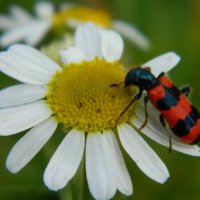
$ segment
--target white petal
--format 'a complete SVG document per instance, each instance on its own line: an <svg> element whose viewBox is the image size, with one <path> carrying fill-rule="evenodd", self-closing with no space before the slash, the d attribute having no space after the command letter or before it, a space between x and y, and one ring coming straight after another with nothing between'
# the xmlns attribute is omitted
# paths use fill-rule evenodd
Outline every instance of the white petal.
<svg viewBox="0 0 200 200"><path fill-rule="evenodd" d="M43 85L44 86L37 86L26 84L21 84L13 86L4 89L0 91L0 108L3 108L17 106L33 102L38 100L41 99L46 96L47 90L48 89L47 86Z"/></svg>
<svg viewBox="0 0 200 200"><path fill-rule="evenodd" d="M156 77L162 72L167 72L169 71L179 63L180 59L180 58L176 53L172 52L168 52L168 53L163 54L149 61L142 65L142 67L150 67L151 69L151 73Z"/></svg>
<svg viewBox="0 0 200 200"><path fill-rule="evenodd" d="M43 38L47 32L50 28L51 26L51 22L48 20L41 20L39 21L40 20L36 21L33 27L33 30L27 35L25 39L26 43L32 46L34 46L38 44Z"/></svg>
<svg viewBox="0 0 200 200"><path fill-rule="evenodd" d="M46 18L52 16L54 13L54 8L52 3L48 1L39 1L41 2L37 2L35 7L35 11L36 15L40 18Z"/></svg>
<svg viewBox="0 0 200 200"><path fill-rule="evenodd" d="M32 29L33 28L32 23L34 20L26 11L21 8L17 6L11 6L10 9L11 16L10 18L6 17L3 17L1 21L0 19L0 22L2 22L2 26L6 28L7 25L7 31L2 34L0 40L0 45L4 47L8 46L14 43L22 40L29 34ZM1 24L0 26L1 28Z"/></svg>
<svg viewBox="0 0 200 200"><path fill-rule="evenodd" d="M15 26L15 27L4 32L1 36L0 41L0 45L4 47L8 46L14 43L24 40L27 35L34 29L34 24L30 23L31 24L21 25Z"/></svg>
<svg viewBox="0 0 200 200"><path fill-rule="evenodd" d="M54 118L49 118L49 119L39 124L26 133L14 146L10 152L6 161L6 166L11 173L16 173L22 169L33 157L37 154L50 138L53 134L56 129L57 125L57 123Z"/></svg>
<svg viewBox="0 0 200 200"><path fill-rule="evenodd" d="M153 110L149 104L148 110L148 114L149 116L147 125L141 130L145 135L158 143L163 145L169 148L169 132L171 136L175 135L168 129L164 128L161 124L159 120L159 114L154 108ZM189 145L185 144L179 140L175 136L171 138L172 144L172 150L174 150L193 156L200 156L200 148L196 145ZM136 115L138 115L132 119L132 123L138 128L143 124L144 120L144 110L140 108L139 107L136 111Z"/></svg>
<svg viewBox="0 0 200 200"><path fill-rule="evenodd" d="M123 146L126 151L131 157L142 171L149 177L154 180L160 183L164 183L167 179L169 175L168 171L165 165L158 156L142 138L134 129L127 124L123 123L117 127L118 129L120 140Z"/></svg>
<svg viewBox="0 0 200 200"><path fill-rule="evenodd" d="M122 35L123 36L128 39L139 47L145 50L150 48L150 43L149 41L144 34L140 32L137 28L132 25L132 24L124 22L125 21L116 20L114 21L112 21L112 28Z"/></svg>
<svg viewBox="0 0 200 200"><path fill-rule="evenodd" d="M33 19L29 13L27 12L22 8L18 6L12 5L10 8L10 12L12 17L16 22L17 23L19 24L17 25L21 24L21 25L30 21Z"/></svg>
<svg viewBox="0 0 200 200"><path fill-rule="evenodd" d="M113 31L109 30L110 31L103 30L99 33L101 33L101 48L103 56L107 61L112 62L121 58L123 50L123 41L120 35Z"/></svg>
<svg viewBox="0 0 200 200"><path fill-rule="evenodd" d="M31 47L24 45L14 45L9 48L7 52L4 52L0 54L0 70L4 73L18 80L26 83L40 85L47 84L50 80L57 70L60 70L60 67L53 61L44 55L39 51Z"/></svg>
<svg viewBox="0 0 200 200"><path fill-rule="evenodd" d="M17 44L15 45L14 45L9 48L9 52L10 52L19 56L21 56L27 59L27 60L34 61L39 67L40 65L42 69L43 68L51 73L55 73L56 70L60 70L61 69L59 65L46 56L38 50L34 48L27 45Z"/></svg>
<svg viewBox="0 0 200 200"><path fill-rule="evenodd" d="M108 144L107 140L103 136L100 132L96 132L94 133L89 133L87 137L86 148L86 174L90 191L95 199L111 199L114 195L116 191L116 181L115 177L113 177L112 165L112 161Z"/></svg>
<svg viewBox="0 0 200 200"><path fill-rule="evenodd" d="M0 109L0 135L5 135L3 136L15 134L19 132L23 131L32 127L47 119L52 113L50 109L47 104L44 103L44 101L36 101L38 102L27 104L22 106L14 107L10 108Z"/></svg>
<svg viewBox="0 0 200 200"><path fill-rule="evenodd" d="M85 139L84 132L79 130L73 129L73 130L69 132L57 149L50 161L45 171L44 176L44 181L48 188L52 190L56 191L63 188L71 179L75 174L78 168L82 158L84 150Z"/></svg>
<svg viewBox="0 0 200 200"><path fill-rule="evenodd" d="M16 23L14 20L4 15L0 15L0 30L5 30L15 27Z"/></svg>
<svg viewBox="0 0 200 200"><path fill-rule="evenodd" d="M121 192L126 195L132 195L133 191L133 188L130 176L125 164L121 151L119 147L116 139L112 131L108 130L103 132L108 142L110 151L111 151L111 156L113 157L109 158L112 160L112 165L113 163L112 169L114 176L117 180L117 187L119 190Z"/></svg>
<svg viewBox="0 0 200 200"><path fill-rule="evenodd" d="M75 63L79 63L83 61L84 60L86 60L86 57L82 51L79 47L71 47L65 50L62 50L60 51L60 55L61 59L64 64Z"/></svg>
<svg viewBox="0 0 200 200"><path fill-rule="evenodd" d="M98 29L95 25L91 23L87 23L87 24L82 25L77 28L75 34L75 46L80 47L83 52L87 57L87 59L91 60L96 56L100 57L98 58L102 58L102 56L100 42L100 34Z"/></svg>

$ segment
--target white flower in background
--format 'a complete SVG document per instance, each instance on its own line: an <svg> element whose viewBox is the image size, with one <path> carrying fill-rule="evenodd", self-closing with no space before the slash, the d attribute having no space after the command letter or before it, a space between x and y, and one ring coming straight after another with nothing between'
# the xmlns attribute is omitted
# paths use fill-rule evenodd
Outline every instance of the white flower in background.
<svg viewBox="0 0 200 200"><path fill-rule="evenodd" d="M101 27L114 29L139 47L144 49L148 49L150 44L147 38L132 25L124 21L116 20L112 20L110 15L104 10L97 9L70 4L66 4L58 11L55 10L52 3L47 1L45 2L38 2L35 7L35 16L31 16L31 15L21 8L17 6L10 6L10 16L0 15L0 30L4 31L0 39L0 45L4 47L8 46L19 41L23 41L28 44L33 46L38 44L44 37L50 29L56 30L60 30L60 28L65 26L72 29L76 28L80 24L90 21Z"/></svg>
<svg viewBox="0 0 200 200"><path fill-rule="evenodd" d="M54 12L53 8L51 4L47 2L38 2L35 9L36 15L36 17L31 16L30 14L23 9L19 7L14 5L10 7L10 16L0 15L0 30L4 31L0 38L0 46L1 46L5 47L10 45L19 41L23 41L28 44L31 45L37 45L43 38L47 33L52 26L51 17L52 16Z"/></svg>
<svg viewBox="0 0 200 200"><path fill-rule="evenodd" d="M62 64L62 62L60 58L60 49L66 49L68 47L72 46L74 43L74 38L72 34L66 34L64 38L56 40L55 40L52 42L46 45L43 45L40 50L41 50L42 54L43 53L49 57L53 60L57 62L55 63Z"/></svg>
<svg viewBox="0 0 200 200"><path fill-rule="evenodd" d="M118 134L122 146L141 170L150 178L159 183L164 183L169 176L166 166L148 144L144 141L136 127L144 119L141 105L137 101L116 124L116 120L121 112L137 92L136 88L132 87L131 92L123 87L111 88L111 84L123 81L125 76L125 70L119 61L123 51L123 41L118 34L110 30L101 30L90 23L78 27L75 34L75 46L59 52L63 63L63 68L38 51L26 45L13 45L7 51L0 54L0 70L9 76L14 78L23 83L5 89L0 92L0 135L5 136L16 134L25 130L30 129L14 146L8 156L6 164L9 171L16 173L20 170L35 156L54 133L58 124L62 125L67 132L65 137L53 155L44 173L44 182L49 189L56 191L65 187L75 174L80 164L85 148L86 174L90 191L95 199L111 199L115 194L117 190L126 195L131 195L133 191L131 179L116 138ZM157 116L152 109L149 114L149 123L142 131L155 141L168 147L169 143L167 132L157 122ZM167 71L175 66L181 60L175 53L169 52L144 64L151 67L152 72L156 75L163 71ZM200 156L199 147L195 145L187 145L182 143L176 138L172 138L173 149L194 156Z"/></svg>

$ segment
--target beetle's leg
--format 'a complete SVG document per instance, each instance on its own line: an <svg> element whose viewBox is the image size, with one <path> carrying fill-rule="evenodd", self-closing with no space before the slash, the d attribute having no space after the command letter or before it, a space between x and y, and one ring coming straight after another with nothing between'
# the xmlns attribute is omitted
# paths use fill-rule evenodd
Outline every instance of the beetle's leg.
<svg viewBox="0 0 200 200"><path fill-rule="evenodd" d="M140 130L145 127L148 121L148 117L147 104L149 100L149 98L150 97L146 96L144 98L144 102L145 116L145 121L144 122L139 129Z"/></svg>
<svg viewBox="0 0 200 200"><path fill-rule="evenodd" d="M166 128L166 124L164 117L161 115L159 117L161 125L165 128ZM170 133L167 131L169 136L169 148L168 152L170 153L172 150L172 142ZM167 130L168 129L166 129L166 130Z"/></svg>
<svg viewBox="0 0 200 200"><path fill-rule="evenodd" d="M163 72L161 72L156 79L158 79L156 80L161 79L159 78L165 75L165 73Z"/></svg>
<svg viewBox="0 0 200 200"><path fill-rule="evenodd" d="M166 128L166 123L164 118L160 113L159 118L160 122L163 127Z"/></svg>
<svg viewBox="0 0 200 200"><path fill-rule="evenodd" d="M181 91L184 95L185 93L185 95L187 98L190 92L190 87L189 86L185 86L185 87L181 89Z"/></svg>
<svg viewBox="0 0 200 200"><path fill-rule="evenodd" d="M117 124L119 120L129 108L135 101L141 98L143 90L140 90L139 92L131 101L120 114L116 121L116 125Z"/></svg>

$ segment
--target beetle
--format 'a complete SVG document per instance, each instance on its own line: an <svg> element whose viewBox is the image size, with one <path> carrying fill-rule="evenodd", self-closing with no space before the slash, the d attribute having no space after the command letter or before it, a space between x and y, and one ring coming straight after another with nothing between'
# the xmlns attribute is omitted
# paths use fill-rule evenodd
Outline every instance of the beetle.
<svg viewBox="0 0 200 200"><path fill-rule="evenodd" d="M146 125L148 121L147 102L150 100L153 105L160 113L159 119L163 127L166 127L166 121L174 134L180 138L183 143L190 144L195 144L199 142L200 138L200 115L196 108L189 103L188 99L184 96L188 96L190 89L188 86L183 88L179 90L163 72L157 77L156 77L151 73L149 68L134 67L127 73L124 81L118 84L113 84L109 87L113 87L123 83L125 87L129 87L133 85L137 86L139 90L138 94L134 96L134 97L124 110L120 114L119 118L125 113L134 102L138 100L142 97L143 91L147 91L147 94L144 98L145 108L144 106L145 114L145 120L140 129L141 129ZM170 147L169 152L171 149L171 137L170 140Z"/></svg>

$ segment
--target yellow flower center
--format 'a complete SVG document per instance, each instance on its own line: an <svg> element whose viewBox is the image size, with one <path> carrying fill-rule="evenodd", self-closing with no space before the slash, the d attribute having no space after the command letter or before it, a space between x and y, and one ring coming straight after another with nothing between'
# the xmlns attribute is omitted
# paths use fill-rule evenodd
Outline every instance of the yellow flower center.
<svg viewBox="0 0 200 200"><path fill-rule="evenodd" d="M48 103L57 117L57 119L66 129L73 128L83 129L85 132L92 131L102 131L109 128L115 128L117 120L120 114L136 93L136 89L132 87L132 90L126 89L122 85L118 87L110 87L111 84L123 81L125 77L124 67L117 62L110 63L96 58L91 61L85 61L78 64L72 63L65 66L61 72L57 72L49 84L49 90L47 96ZM119 119L118 123L123 122L128 122L132 114L133 116L135 104Z"/></svg>
<svg viewBox="0 0 200 200"><path fill-rule="evenodd" d="M104 10L89 8L85 7L72 7L67 9L66 9L54 15L53 19L53 23L55 26L59 26L65 24L71 20L76 21L83 23L86 22L91 21L96 24L106 28L110 26L111 18L111 17L108 12L107 12Z"/></svg>

